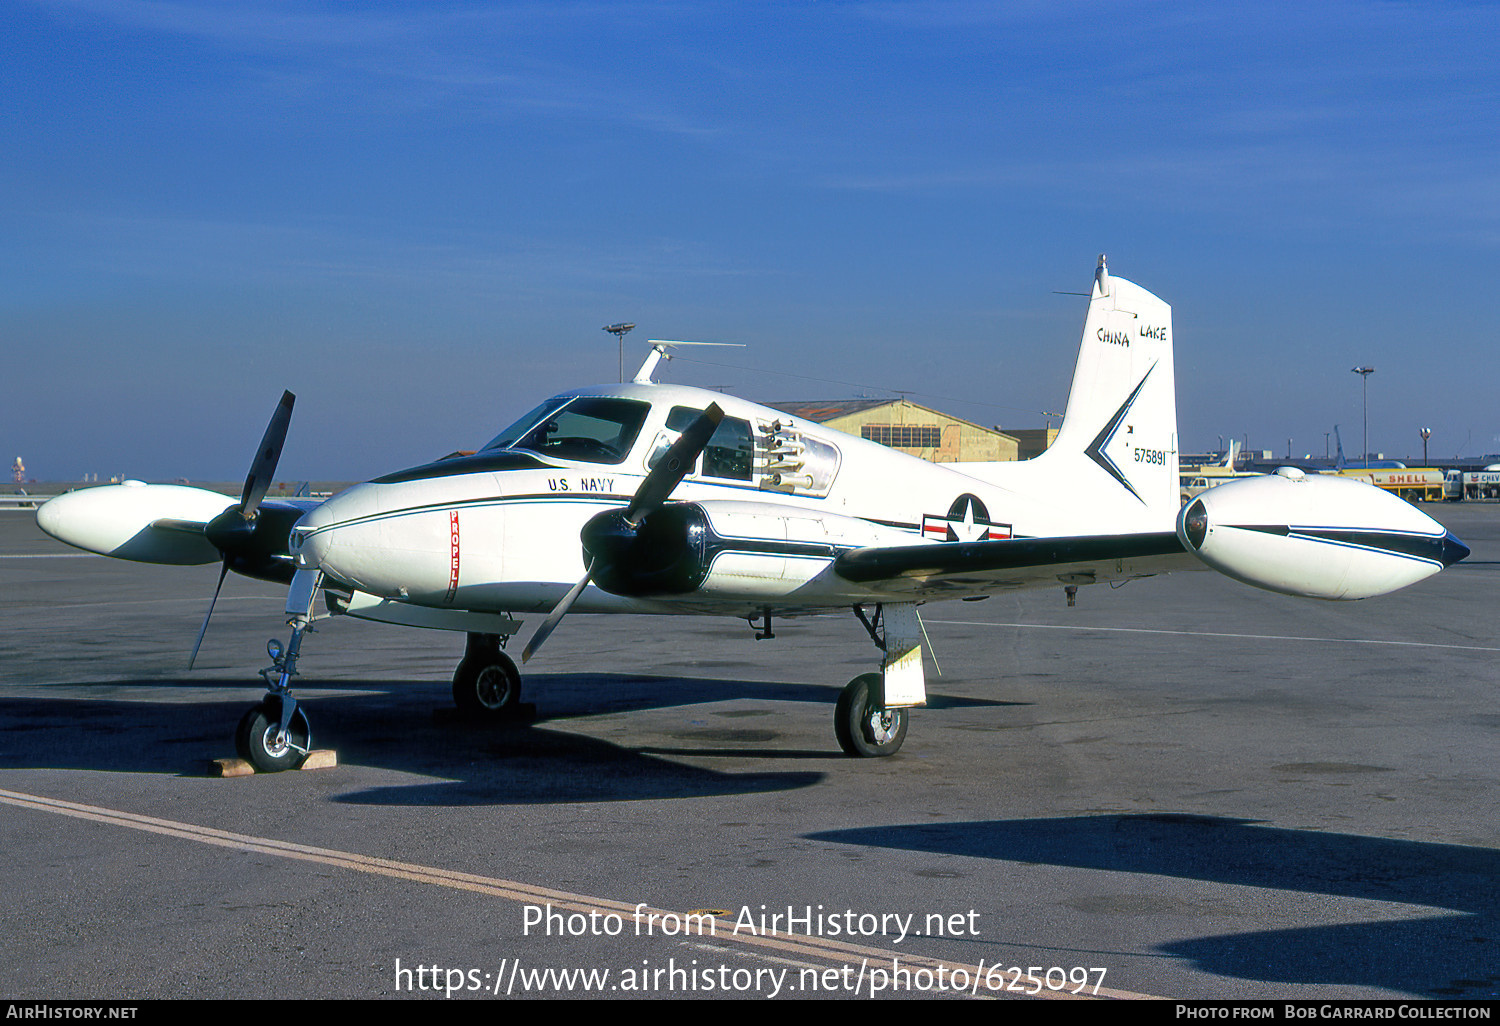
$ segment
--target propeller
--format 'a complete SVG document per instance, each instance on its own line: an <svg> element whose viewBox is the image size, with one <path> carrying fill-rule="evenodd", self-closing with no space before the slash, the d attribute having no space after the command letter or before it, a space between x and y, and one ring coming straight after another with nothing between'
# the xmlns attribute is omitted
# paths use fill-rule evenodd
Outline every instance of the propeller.
<svg viewBox="0 0 1500 1026"><path fill-rule="evenodd" d="M204 527L204 535L224 555L217 584L190 655L188 670L192 669L203 640L224 580L235 561L254 541L258 509L273 480L288 430L295 398L291 391L285 391L269 422L244 484L240 502L218 515Z"/></svg>
<svg viewBox="0 0 1500 1026"><path fill-rule="evenodd" d="M693 467L725 415L715 402L690 424L650 471L637 489L624 511L612 510L598 515L585 526L583 537L587 560L586 573L551 611L530 639L522 654L522 663L527 662L540 648L605 562L606 554L590 551L589 540L593 538L597 547L607 539L609 549L632 543L642 523L650 514L666 504L670 496Z"/></svg>

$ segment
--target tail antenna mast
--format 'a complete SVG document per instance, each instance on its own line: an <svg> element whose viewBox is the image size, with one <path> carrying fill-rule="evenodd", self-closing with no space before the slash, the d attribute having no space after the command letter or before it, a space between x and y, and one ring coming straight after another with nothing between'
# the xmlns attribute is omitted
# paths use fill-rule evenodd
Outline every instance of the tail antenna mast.
<svg viewBox="0 0 1500 1026"><path fill-rule="evenodd" d="M669 340L649 340L652 349L632 381L637 384L653 384L652 376L661 360L671 360L672 356L670 351L673 347L690 346L743 347L746 344L734 343Z"/></svg>

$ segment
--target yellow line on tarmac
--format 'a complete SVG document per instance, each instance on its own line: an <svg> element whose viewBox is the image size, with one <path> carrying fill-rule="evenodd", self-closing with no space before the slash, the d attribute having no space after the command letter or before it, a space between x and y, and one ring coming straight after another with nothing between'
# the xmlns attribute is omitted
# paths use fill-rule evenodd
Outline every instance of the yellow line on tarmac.
<svg viewBox="0 0 1500 1026"><path fill-rule="evenodd" d="M1263 635L1238 633L1150 628L1139 628L1086 625L1068 625L925 619L925 624L1048 630L1089 631L1253 640L1265 640L1430 648L1491 653L1500 651L1500 647L1381 639L1338 638L1303 636Z"/></svg>
<svg viewBox="0 0 1500 1026"><path fill-rule="evenodd" d="M685 922L687 914L489 877L219 830L197 825L0 789L0 803L243 851L318 863L361 872L474 892L523 903L543 902L567 911L617 913L623 917L675 917L675 922ZM815 936L768 936L737 933L722 918L708 923L716 942L827 960L843 966L858 962L862 974L871 968L888 973L894 959L906 970L944 971L950 980L957 971L975 982L975 992L989 997L993 993L980 983L981 979L1011 981L1011 965L971 965ZM1059 998L1091 997L1138 1000L1152 996L1100 987L1096 995L1089 986L1079 995L1042 988L1036 997ZM705 935L682 935L702 940Z"/></svg>

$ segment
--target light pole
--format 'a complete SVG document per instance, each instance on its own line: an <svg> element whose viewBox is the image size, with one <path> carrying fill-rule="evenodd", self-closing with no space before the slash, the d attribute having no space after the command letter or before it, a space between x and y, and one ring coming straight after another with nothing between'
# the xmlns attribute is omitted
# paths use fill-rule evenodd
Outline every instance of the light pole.
<svg viewBox="0 0 1500 1026"><path fill-rule="evenodd" d="M1368 444L1368 409L1367 388L1368 376L1376 371L1373 366L1357 366L1350 369L1352 372L1361 375L1362 381L1363 403L1364 437L1364 456L1365 466L1368 467L1370 462L1370 452Z"/></svg>
<svg viewBox="0 0 1500 1026"><path fill-rule="evenodd" d="M615 335L619 343L619 381L623 383L623 337L635 327L635 323L618 323L602 327L605 331Z"/></svg>
<svg viewBox="0 0 1500 1026"><path fill-rule="evenodd" d="M1427 427L1423 427L1420 431L1420 435L1423 441L1423 466L1426 467L1429 465L1428 456L1428 443L1431 433L1431 429Z"/></svg>

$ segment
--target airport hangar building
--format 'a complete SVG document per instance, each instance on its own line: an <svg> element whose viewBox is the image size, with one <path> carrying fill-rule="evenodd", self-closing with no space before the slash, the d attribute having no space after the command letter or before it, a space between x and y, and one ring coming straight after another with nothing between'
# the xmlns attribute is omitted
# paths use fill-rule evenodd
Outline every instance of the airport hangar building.
<svg viewBox="0 0 1500 1026"><path fill-rule="evenodd" d="M1057 435L1057 428L1013 430L1005 433L902 399L851 399L843 400L768 403L769 407L936 462L1010 461L1031 458L1043 451Z"/></svg>

